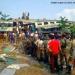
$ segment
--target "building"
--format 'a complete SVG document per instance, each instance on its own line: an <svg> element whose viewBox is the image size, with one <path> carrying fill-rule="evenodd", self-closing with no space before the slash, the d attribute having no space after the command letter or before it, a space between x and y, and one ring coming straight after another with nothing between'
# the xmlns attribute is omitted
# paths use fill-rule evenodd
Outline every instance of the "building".
<svg viewBox="0 0 75 75"><path fill-rule="evenodd" d="M39 20L33 19L29 20L15 19L16 20L12 20L10 23L9 21L7 22L3 21L5 22L1 22L0 20L0 32L2 28L7 28L5 27L9 28L6 30L10 30L17 29L17 32L19 29L23 29L27 26L31 26L34 25L36 29L43 33L46 33L56 31L54 32L59 31L59 22L58 21L60 20ZM73 21L68 21L67 25L68 25L71 24L69 25L75 24L75 22ZM2 29L2 31L3 31L3 30Z"/></svg>

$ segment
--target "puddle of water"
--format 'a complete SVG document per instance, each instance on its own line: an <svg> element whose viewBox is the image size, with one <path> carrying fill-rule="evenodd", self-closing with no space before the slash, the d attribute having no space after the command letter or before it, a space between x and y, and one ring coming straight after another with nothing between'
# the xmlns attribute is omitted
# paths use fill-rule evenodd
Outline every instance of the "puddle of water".
<svg viewBox="0 0 75 75"><path fill-rule="evenodd" d="M8 64L9 65L14 63L18 61L14 61L16 60L12 58L6 58L7 62L6 60L6 64Z"/></svg>
<svg viewBox="0 0 75 75"><path fill-rule="evenodd" d="M7 47L3 49L3 51L4 53L8 53L10 50L11 49Z"/></svg>

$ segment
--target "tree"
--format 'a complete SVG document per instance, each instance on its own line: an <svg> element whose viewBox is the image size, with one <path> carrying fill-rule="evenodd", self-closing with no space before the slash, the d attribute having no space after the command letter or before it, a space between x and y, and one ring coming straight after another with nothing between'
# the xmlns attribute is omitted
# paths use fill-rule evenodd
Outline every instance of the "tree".
<svg viewBox="0 0 75 75"><path fill-rule="evenodd" d="M28 11L26 18L26 20L29 20L29 17L30 13Z"/></svg>
<svg viewBox="0 0 75 75"><path fill-rule="evenodd" d="M26 13L23 12L22 15L22 19L26 19Z"/></svg>
<svg viewBox="0 0 75 75"><path fill-rule="evenodd" d="M1 20L8 20L9 19L9 15L8 14L4 14L0 11Z"/></svg>
<svg viewBox="0 0 75 75"><path fill-rule="evenodd" d="M28 12L29 13L23 12L22 15L22 19L30 20L29 19L30 13Z"/></svg>
<svg viewBox="0 0 75 75"><path fill-rule="evenodd" d="M7 21L14 19L12 18L8 18Z"/></svg>
<svg viewBox="0 0 75 75"><path fill-rule="evenodd" d="M0 16L2 14L1 10L0 12Z"/></svg>
<svg viewBox="0 0 75 75"><path fill-rule="evenodd" d="M2 12L0 10L0 19L2 16Z"/></svg>
<svg viewBox="0 0 75 75"><path fill-rule="evenodd" d="M6 19L10 16L6 14L2 14L2 16L5 20Z"/></svg>
<svg viewBox="0 0 75 75"><path fill-rule="evenodd" d="M74 36L75 38L75 24L72 24L69 29L70 29L71 36L72 40Z"/></svg>
<svg viewBox="0 0 75 75"><path fill-rule="evenodd" d="M59 27L62 33L63 32L64 32L68 30L68 27L67 29L68 25L67 26L68 22L68 19L67 19L64 17L60 17L59 26Z"/></svg>

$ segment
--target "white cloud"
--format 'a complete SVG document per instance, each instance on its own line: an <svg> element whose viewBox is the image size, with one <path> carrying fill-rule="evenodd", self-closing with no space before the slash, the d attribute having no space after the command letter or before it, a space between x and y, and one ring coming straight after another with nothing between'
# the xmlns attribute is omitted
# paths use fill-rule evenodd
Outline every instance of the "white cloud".
<svg viewBox="0 0 75 75"><path fill-rule="evenodd" d="M59 18L60 16L65 17L69 20L74 21L75 21L75 9L64 9L64 10L56 14L56 18L60 19Z"/></svg>

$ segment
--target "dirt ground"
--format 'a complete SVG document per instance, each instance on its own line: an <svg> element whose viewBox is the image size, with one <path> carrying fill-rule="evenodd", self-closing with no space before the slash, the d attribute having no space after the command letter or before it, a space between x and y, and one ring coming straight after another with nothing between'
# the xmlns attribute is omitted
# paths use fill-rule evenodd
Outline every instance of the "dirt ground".
<svg viewBox="0 0 75 75"><path fill-rule="evenodd" d="M56 74L52 74L49 72L48 71L45 67L44 69L44 66L38 63L39 62L30 57L20 53L17 53L16 49L15 51L8 53L7 54L8 56L14 59L16 59L17 62L15 63L22 64L29 64L31 66L29 67L25 67L21 68L18 70L16 70L15 75L58 75ZM0 73L5 67L9 66L3 62L0 62ZM1 47L1 46L4 44L0 43L0 54L2 54L3 53ZM73 71L72 69L72 74L70 75L75 75L75 68ZM14 62L13 64L15 64ZM7 44L7 46L8 46L8 45ZM61 75L61 74L60 73L60 75Z"/></svg>
<svg viewBox="0 0 75 75"><path fill-rule="evenodd" d="M20 64L29 64L31 66L26 68L27 67L24 67L16 71L15 75L52 75L50 74L46 71L45 71L43 66L36 61L30 57L26 56L21 56L23 55L19 56L21 55L17 56L17 58Z"/></svg>
<svg viewBox="0 0 75 75"><path fill-rule="evenodd" d="M48 72L45 72L39 68L35 67L32 67L28 68L21 68L21 69L16 71L15 75L51 75L46 73Z"/></svg>
<svg viewBox="0 0 75 75"><path fill-rule="evenodd" d="M30 58L29 57L19 53L16 53L16 49L15 51L7 53L7 56L16 60L17 62L15 63L22 64L29 64L31 66L27 68L26 67L20 68L18 71L17 69L15 75L50 75L48 73L44 71L42 66L36 61L34 59ZM0 62L0 72L10 64L6 64L6 62ZM0 49L1 49L0 54L3 54L3 52L1 48ZM15 64L14 62L13 64Z"/></svg>

